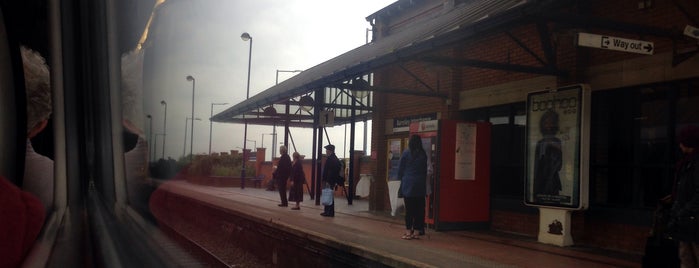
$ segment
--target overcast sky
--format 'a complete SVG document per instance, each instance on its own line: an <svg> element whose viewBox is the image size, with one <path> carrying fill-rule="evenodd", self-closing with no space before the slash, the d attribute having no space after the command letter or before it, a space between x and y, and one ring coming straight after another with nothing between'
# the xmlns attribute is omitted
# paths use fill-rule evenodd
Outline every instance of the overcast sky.
<svg viewBox="0 0 699 268"><path fill-rule="evenodd" d="M250 42L243 41L239 36L246 31L253 37L250 82L250 98L275 84L277 70L300 70L307 69L364 44L366 40L366 30L371 27L365 18L396 0L253 0L249 1L209 0L191 1L169 0L158 16L151 32L153 43L146 51L146 68L144 74L144 113L152 115L153 133L163 133L164 106L160 105L160 100L168 102L165 157L180 158L185 150L189 154L189 137L185 140L185 119L191 115L192 97L192 82L185 80L188 74L196 78L194 117L202 120L194 122L194 153L207 153L209 146L209 119L211 112L211 103L228 103L227 105L213 106L214 114L245 100ZM243 148L243 125L220 123L213 123L212 153ZM248 147L267 147L268 161L272 143L272 126L252 126L248 127ZM294 128L291 133L298 151L310 158L312 150L312 131ZM336 144L338 157L349 156L345 143L344 125L328 129L331 143ZM356 150L363 150L363 123L357 125ZM280 82L295 74L281 72L278 77ZM156 147L157 157L161 157L161 136ZM148 131L149 121L143 120L144 130ZM278 142L284 138L280 132ZM283 131L282 127L277 127L277 132ZM290 153L295 150L290 145Z"/></svg>

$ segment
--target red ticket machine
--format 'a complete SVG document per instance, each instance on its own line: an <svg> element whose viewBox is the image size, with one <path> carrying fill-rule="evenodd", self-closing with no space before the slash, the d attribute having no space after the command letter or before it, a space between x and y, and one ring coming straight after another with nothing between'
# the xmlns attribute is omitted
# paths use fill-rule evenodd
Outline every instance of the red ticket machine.
<svg viewBox="0 0 699 268"><path fill-rule="evenodd" d="M427 196L426 209L426 223L437 230L458 230L487 227L490 219L490 123L484 122L464 122L452 120L432 120L412 123L410 129L411 134L420 135L423 139L423 146L428 153L428 157L432 166L432 173L427 175L432 187L432 194Z"/></svg>

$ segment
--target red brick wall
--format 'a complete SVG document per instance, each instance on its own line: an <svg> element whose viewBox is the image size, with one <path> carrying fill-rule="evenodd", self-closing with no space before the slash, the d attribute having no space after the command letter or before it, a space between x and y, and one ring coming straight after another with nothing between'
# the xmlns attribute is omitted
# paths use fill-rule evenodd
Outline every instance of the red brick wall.
<svg viewBox="0 0 699 268"><path fill-rule="evenodd" d="M649 231L648 227L614 223L602 220L594 220L585 217L585 211L577 211L572 214L572 225L571 225L573 240L576 245L580 245L638 254L644 251L645 242ZM499 210L491 210L491 230L522 235L534 238L538 237L539 227L539 215Z"/></svg>
<svg viewBox="0 0 699 268"><path fill-rule="evenodd" d="M576 244L632 253L644 253L646 239L649 234L650 228L646 227L626 224L613 223L602 220L595 220L585 219L583 227L575 224L572 226L573 232L573 238ZM578 233L575 232L580 229L585 231Z"/></svg>
<svg viewBox="0 0 699 268"><path fill-rule="evenodd" d="M533 237L537 237L538 233L538 227L539 219L538 214L526 214L507 211L491 210L491 230L517 234Z"/></svg>
<svg viewBox="0 0 699 268"><path fill-rule="evenodd" d="M262 183L263 187L267 185L272 179L272 174L280 158L276 158L271 162L265 162L260 165L260 174L264 174L265 178ZM311 177L312 159L304 159L302 163L303 164L304 172L306 177L306 181L309 186L311 185ZM307 192L305 188L304 187L304 191Z"/></svg>

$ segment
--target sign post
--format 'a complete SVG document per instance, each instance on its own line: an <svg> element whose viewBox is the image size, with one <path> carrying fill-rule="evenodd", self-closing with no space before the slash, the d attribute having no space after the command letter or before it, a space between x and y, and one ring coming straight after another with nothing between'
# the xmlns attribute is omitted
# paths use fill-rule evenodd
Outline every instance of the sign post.
<svg viewBox="0 0 699 268"><path fill-rule="evenodd" d="M577 44L580 46L627 52L649 55L653 55L654 50L654 46L653 42L638 40L628 39L617 37L584 33L578 33Z"/></svg>
<svg viewBox="0 0 699 268"><path fill-rule="evenodd" d="M320 112L319 117L319 124L322 126L334 126L334 111L328 111L324 110Z"/></svg>

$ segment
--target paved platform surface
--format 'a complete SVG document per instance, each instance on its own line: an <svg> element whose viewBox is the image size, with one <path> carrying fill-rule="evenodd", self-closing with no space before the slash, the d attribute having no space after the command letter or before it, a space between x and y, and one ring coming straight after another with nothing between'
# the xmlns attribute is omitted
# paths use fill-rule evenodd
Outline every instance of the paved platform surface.
<svg viewBox="0 0 699 268"><path fill-rule="evenodd" d="M169 181L160 185L171 191L194 197L212 204L225 207L248 215L265 219L295 231L311 234L331 242L344 244L362 254L371 254L371 258L383 258L387 264L393 261L415 267L605 267L641 267L641 257L600 250L574 246L570 247L560 247L539 243L532 238L516 236L493 232L471 231L459 231L439 232L428 229L426 235L416 240L404 240L400 238L404 231L403 217L399 215L393 217L388 213L369 212L367 199L355 199L351 206L343 196L336 196L336 214L333 218L319 216L324 206L316 206L306 193L300 210L290 210L290 207L279 207L279 193L258 188L215 187L192 184L182 181Z"/></svg>

